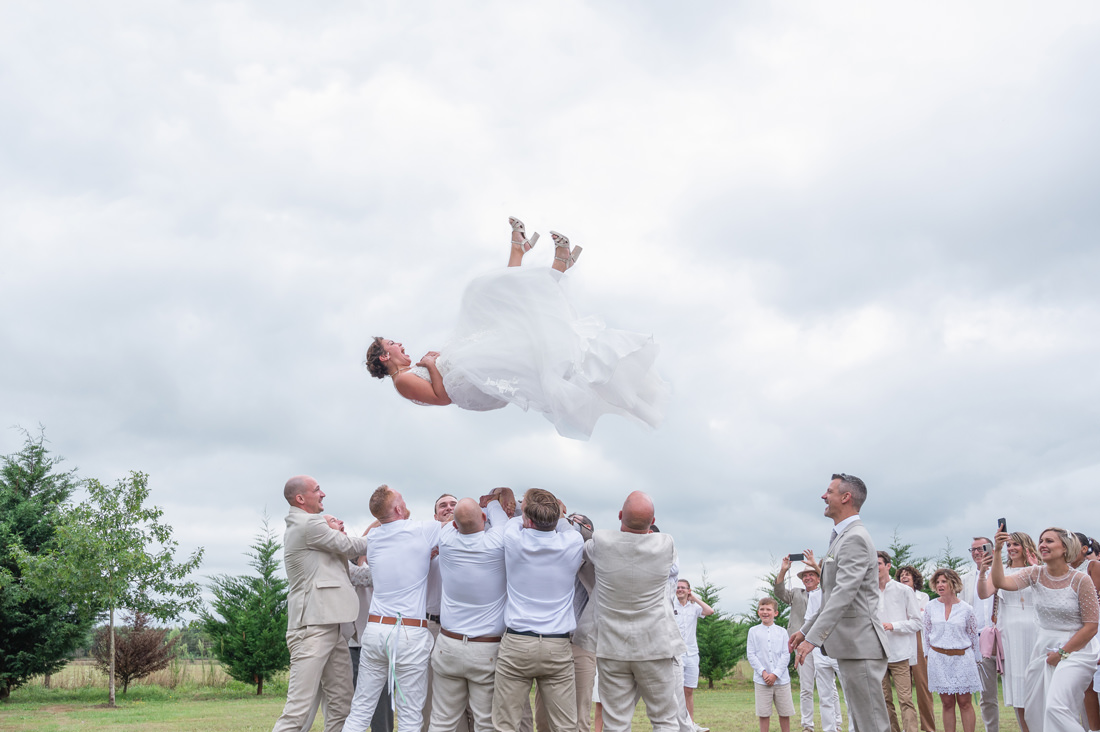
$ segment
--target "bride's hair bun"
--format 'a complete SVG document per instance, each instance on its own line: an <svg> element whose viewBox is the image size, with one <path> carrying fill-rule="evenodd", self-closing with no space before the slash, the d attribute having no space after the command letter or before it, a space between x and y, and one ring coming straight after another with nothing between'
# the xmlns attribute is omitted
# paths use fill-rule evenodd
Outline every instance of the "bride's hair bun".
<svg viewBox="0 0 1100 732"><path fill-rule="evenodd" d="M365 364L371 376L381 379L388 375L388 371L385 364L382 362L381 357L385 353L383 345L383 337L375 337L367 350L366 355Z"/></svg>

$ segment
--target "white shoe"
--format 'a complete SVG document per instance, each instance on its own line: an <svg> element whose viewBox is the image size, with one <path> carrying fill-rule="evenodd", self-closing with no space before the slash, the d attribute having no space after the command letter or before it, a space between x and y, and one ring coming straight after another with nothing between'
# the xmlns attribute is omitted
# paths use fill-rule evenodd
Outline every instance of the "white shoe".
<svg viewBox="0 0 1100 732"><path fill-rule="evenodd" d="M704 727L696 723L695 724L695 732L710 732L709 728Z"/></svg>

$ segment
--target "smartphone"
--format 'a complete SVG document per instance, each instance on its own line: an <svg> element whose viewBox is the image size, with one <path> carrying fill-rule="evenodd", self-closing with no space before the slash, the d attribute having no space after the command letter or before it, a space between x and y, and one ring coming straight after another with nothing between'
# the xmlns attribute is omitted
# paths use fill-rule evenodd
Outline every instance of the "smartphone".
<svg viewBox="0 0 1100 732"><path fill-rule="evenodd" d="M793 562L796 561L804 561L804 553L793 553L789 555L789 560Z"/></svg>
<svg viewBox="0 0 1100 732"><path fill-rule="evenodd" d="M984 543L980 548L983 553L987 554L991 554L993 550L993 544L989 543Z"/></svg>
<svg viewBox="0 0 1100 732"><path fill-rule="evenodd" d="M999 531L1007 532L1007 526L1005 518L999 518L997 522L999 527Z"/></svg>

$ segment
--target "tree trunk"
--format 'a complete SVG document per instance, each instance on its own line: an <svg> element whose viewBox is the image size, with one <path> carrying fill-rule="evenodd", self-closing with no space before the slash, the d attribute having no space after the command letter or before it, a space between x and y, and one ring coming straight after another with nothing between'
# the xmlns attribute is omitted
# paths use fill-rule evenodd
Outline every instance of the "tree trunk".
<svg viewBox="0 0 1100 732"><path fill-rule="evenodd" d="M46 689L51 688L51 674L45 674L43 684Z"/></svg>
<svg viewBox="0 0 1100 732"><path fill-rule="evenodd" d="M257 696L262 695L263 691L263 681L264 681L262 677L261 676L258 680L257 689Z"/></svg>
<svg viewBox="0 0 1100 732"><path fill-rule="evenodd" d="M113 622L114 618L114 606L110 606L109 623L110 654L109 673L109 696L108 707L116 707L115 668L116 648L114 626Z"/></svg>

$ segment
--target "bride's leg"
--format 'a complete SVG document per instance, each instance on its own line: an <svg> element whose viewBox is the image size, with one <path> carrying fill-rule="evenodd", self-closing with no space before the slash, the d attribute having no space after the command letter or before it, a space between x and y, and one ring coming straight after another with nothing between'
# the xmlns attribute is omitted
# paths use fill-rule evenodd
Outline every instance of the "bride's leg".
<svg viewBox="0 0 1100 732"><path fill-rule="evenodd" d="M512 233L510 254L508 267L517 267L522 265L522 261L523 255L535 245L539 236L537 232L533 234L529 241L526 237L523 223L514 217L510 217L509 221L512 227Z"/></svg>
<svg viewBox="0 0 1100 732"><path fill-rule="evenodd" d="M551 267L556 270L563 273L568 269L574 265L582 250L582 247L578 246L570 250L570 242L569 238L551 230L551 235L555 245L555 257Z"/></svg>

